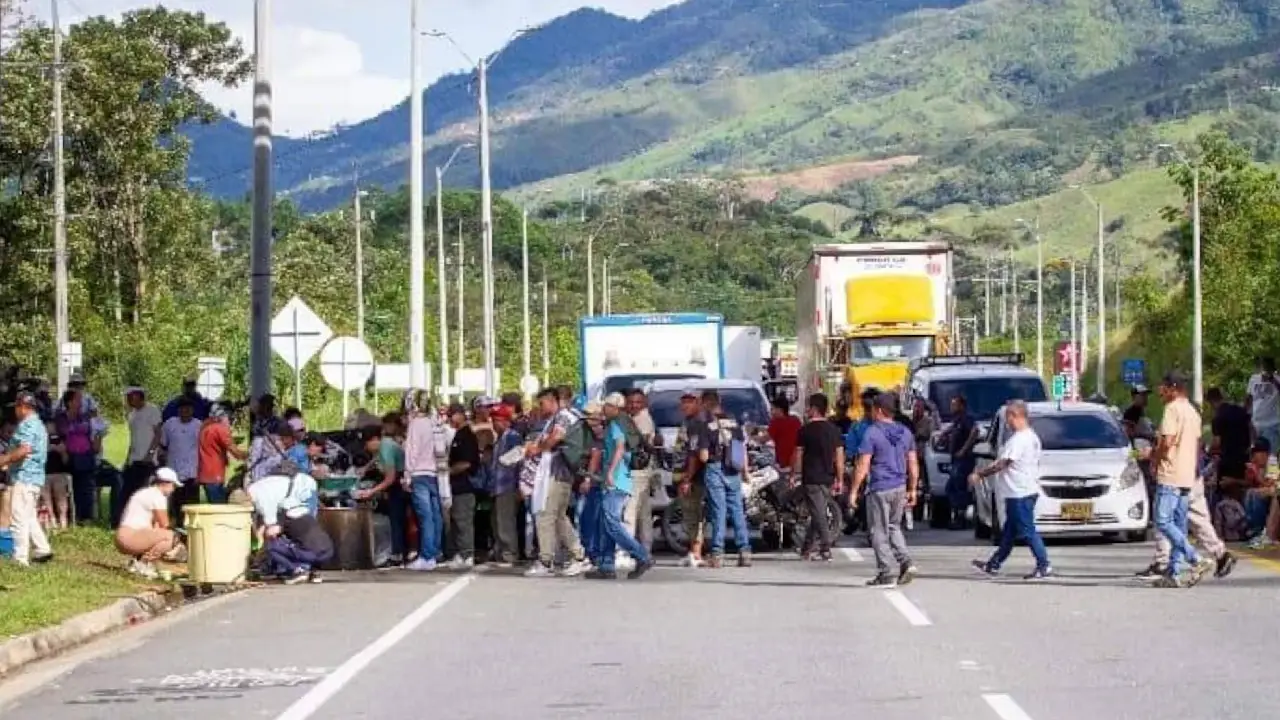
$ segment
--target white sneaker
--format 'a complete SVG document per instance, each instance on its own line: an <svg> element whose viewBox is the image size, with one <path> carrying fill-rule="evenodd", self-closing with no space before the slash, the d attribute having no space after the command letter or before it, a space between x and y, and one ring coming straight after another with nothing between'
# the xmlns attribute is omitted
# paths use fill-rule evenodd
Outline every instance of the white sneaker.
<svg viewBox="0 0 1280 720"><path fill-rule="evenodd" d="M474 560L471 558L460 558L456 557L449 561L448 566L449 569L455 571L466 571L472 569L474 566Z"/></svg>
<svg viewBox="0 0 1280 720"><path fill-rule="evenodd" d="M581 575L592 568L591 564L585 560L570 561L559 573L562 577L573 577Z"/></svg>
<svg viewBox="0 0 1280 720"><path fill-rule="evenodd" d="M624 552L618 552L615 556L615 568L619 571L626 571L628 572L634 569L635 565L634 559L628 554Z"/></svg>
<svg viewBox="0 0 1280 720"><path fill-rule="evenodd" d="M697 568L703 566L703 561L691 554L687 554L679 563L680 567Z"/></svg>
<svg viewBox="0 0 1280 720"><path fill-rule="evenodd" d="M1249 550L1262 550L1276 546L1278 543L1267 536L1265 532L1261 533L1250 541L1247 546Z"/></svg>
<svg viewBox="0 0 1280 720"><path fill-rule="evenodd" d="M405 565L406 570L418 572L429 572L437 569L437 563L433 560L425 560L420 557Z"/></svg>
<svg viewBox="0 0 1280 720"><path fill-rule="evenodd" d="M158 576L158 572L152 564L139 560L135 560L130 568L131 572L147 579L156 579Z"/></svg>
<svg viewBox="0 0 1280 720"><path fill-rule="evenodd" d="M552 577L554 573L551 569L539 561L535 561L533 565L529 569L525 571L524 576L531 578L539 578Z"/></svg>

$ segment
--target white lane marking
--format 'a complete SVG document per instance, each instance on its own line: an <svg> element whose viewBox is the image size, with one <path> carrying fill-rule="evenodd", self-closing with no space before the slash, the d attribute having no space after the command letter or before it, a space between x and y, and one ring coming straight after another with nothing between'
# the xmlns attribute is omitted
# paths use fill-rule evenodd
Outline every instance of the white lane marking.
<svg viewBox="0 0 1280 720"><path fill-rule="evenodd" d="M1031 720L1030 716L1007 694L984 694L981 696L1002 720Z"/></svg>
<svg viewBox="0 0 1280 720"><path fill-rule="evenodd" d="M911 625L919 627L932 625L928 617L900 591L894 590L885 590L884 596L907 620Z"/></svg>
<svg viewBox="0 0 1280 720"><path fill-rule="evenodd" d="M468 574L453 581L433 596L380 637L341 665L282 713L276 720L304 720L312 715L341 690L347 683L379 657L415 630L456 596L475 579L475 575Z"/></svg>
<svg viewBox="0 0 1280 720"><path fill-rule="evenodd" d="M864 558L857 549L852 547L844 547L839 549L846 559L851 562L861 562Z"/></svg>

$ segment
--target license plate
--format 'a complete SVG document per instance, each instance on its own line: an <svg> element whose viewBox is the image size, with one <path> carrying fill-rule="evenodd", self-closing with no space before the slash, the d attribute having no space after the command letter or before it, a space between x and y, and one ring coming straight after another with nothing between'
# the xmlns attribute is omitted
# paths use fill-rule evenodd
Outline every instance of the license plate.
<svg viewBox="0 0 1280 720"><path fill-rule="evenodd" d="M1065 502L1061 504L1061 515L1063 520L1074 521L1088 521L1092 516L1092 508L1093 506L1091 502Z"/></svg>

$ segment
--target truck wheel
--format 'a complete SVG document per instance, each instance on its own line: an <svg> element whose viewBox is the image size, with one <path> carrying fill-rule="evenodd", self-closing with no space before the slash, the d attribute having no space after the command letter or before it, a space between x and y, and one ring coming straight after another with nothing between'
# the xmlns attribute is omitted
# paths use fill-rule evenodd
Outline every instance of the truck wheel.
<svg viewBox="0 0 1280 720"><path fill-rule="evenodd" d="M666 508L663 514L661 524L661 531L664 542L669 551L680 556L684 556L689 552L688 541L683 524L681 503L673 500Z"/></svg>
<svg viewBox="0 0 1280 720"><path fill-rule="evenodd" d="M949 501L945 496L941 497L936 497L931 495L929 499L929 526L934 529L945 529L949 527L951 510Z"/></svg>

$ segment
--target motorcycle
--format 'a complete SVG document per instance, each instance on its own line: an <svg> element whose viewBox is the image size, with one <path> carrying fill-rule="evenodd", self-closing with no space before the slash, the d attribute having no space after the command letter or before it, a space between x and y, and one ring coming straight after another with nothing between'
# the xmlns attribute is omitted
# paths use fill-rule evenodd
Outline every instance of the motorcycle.
<svg viewBox="0 0 1280 720"><path fill-rule="evenodd" d="M771 443L751 438L748 443L748 466L744 475L742 491L748 528L752 536L759 534L762 549L773 551L790 546L799 550L804 548L810 523L809 511L797 487L792 487L784 470L777 465L775 452ZM680 555L688 553L688 540L683 523L683 502L673 501L667 507L662 517L661 532L668 549ZM842 529L844 517L836 498L828 501L827 521L834 537ZM660 462L677 477L683 472L679 455L665 453ZM704 530L704 537L710 537L710 523Z"/></svg>

